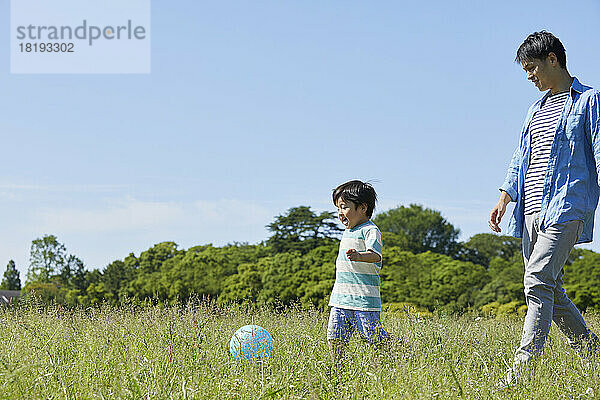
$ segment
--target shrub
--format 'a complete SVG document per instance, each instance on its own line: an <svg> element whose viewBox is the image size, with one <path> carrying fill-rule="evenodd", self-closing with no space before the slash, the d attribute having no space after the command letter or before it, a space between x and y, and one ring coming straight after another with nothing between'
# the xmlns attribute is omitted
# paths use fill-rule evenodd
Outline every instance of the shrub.
<svg viewBox="0 0 600 400"><path fill-rule="evenodd" d="M496 318L517 317L518 315L518 310L521 305L521 303L517 301L513 301L508 303L500 305L497 310L497 313Z"/></svg>
<svg viewBox="0 0 600 400"><path fill-rule="evenodd" d="M486 316L490 317L494 317L497 315L497 311L501 304L495 301L490 303L489 303L481 307L481 312Z"/></svg>
<svg viewBox="0 0 600 400"><path fill-rule="evenodd" d="M392 314L397 317L432 317L433 315L429 310L423 307L418 306L408 302L396 302L394 303L386 303L382 304L382 313L387 313Z"/></svg>

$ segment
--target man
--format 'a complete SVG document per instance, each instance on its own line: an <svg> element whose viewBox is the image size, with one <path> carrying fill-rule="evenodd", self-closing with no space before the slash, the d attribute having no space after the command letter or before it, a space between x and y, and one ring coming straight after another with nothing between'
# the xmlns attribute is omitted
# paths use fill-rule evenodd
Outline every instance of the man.
<svg viewBox="0 0 600 400"><path fill-rule="evenodd" d="M579 311L567 296L562 285L563 267L574 244L591 241L599 193L600 149L600 92L582 84L567 71L565 50L558 38L548 32L542 31L529 35L518 49L515 61L521 64L527 76L540 91L547 91L544 96L530 107L522 129L519 143L512 157L504 184L500 188L500 199L489 215L489 227L496 232L500 232L499 224L510 201L516 202L508 227L509 234L523 238L522 242L525 268L524 281L527 309L520 347L516 351L514 364L508 379L512 380L541 352L553 320L567 337L570 345L583 353L593 353L600 344L598 338L587 327Z"/></svg>

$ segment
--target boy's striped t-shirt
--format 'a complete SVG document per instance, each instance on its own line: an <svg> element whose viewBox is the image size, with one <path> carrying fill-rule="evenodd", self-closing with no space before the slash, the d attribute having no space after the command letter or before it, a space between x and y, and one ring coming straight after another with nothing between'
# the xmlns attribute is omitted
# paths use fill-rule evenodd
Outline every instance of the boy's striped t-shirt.
<svg viewBox="0 0 600 400"><path fill-rule="evenodd" d="M328 305L346 309L366 311L381 311L380 286L380 278L378 273L382 266L382 240L380 231L374 223L370 220L351 229L345 229L340 244L338 256L336 262L336 279ZM345 252L350 249L354 249L360 252L371 250L380 256L380 261L375 263L358 262L349 260Z"/></svg>

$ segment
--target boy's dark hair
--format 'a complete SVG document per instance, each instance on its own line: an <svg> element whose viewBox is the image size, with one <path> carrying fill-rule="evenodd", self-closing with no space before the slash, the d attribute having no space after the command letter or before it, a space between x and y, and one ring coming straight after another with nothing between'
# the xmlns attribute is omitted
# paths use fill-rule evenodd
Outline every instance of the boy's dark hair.
<svg viewBox="0 0 600 400"><path fill-rule="evenodd" d="M556 56L560 66L566 69L566 57L565 48L558 38L553 35L552 33L542 30L543 31L531 33L520 46L517 51L515 62L521 63L534 59L545 60L550 53L554 53Z"/></svg>
<svg viewBox="0 0 600 400"><path fill-rule="evenodd" d="M371 184L357 180L353 180L340 185L332 191L333 204L337 206L338 199L345 201L354 203L357 206L363 204L367 206L366 214L370 219L374 210L377 199L377 196L375 191Z"/></svg>

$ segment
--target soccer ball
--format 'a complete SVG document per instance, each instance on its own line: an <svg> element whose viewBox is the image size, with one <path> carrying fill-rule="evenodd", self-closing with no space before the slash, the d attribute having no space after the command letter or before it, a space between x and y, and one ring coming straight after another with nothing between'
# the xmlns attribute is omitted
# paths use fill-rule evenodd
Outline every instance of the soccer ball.
<svg viewBox="0 0 600 400"><path fill-rule="evenodd" d="M229 348L231 353L234 358L244 360L251 360L263 358L269 358L272 356L273 348L273 341L271 335L263 328L257 325L247 325L238 329L231 338Z"/></svg>

